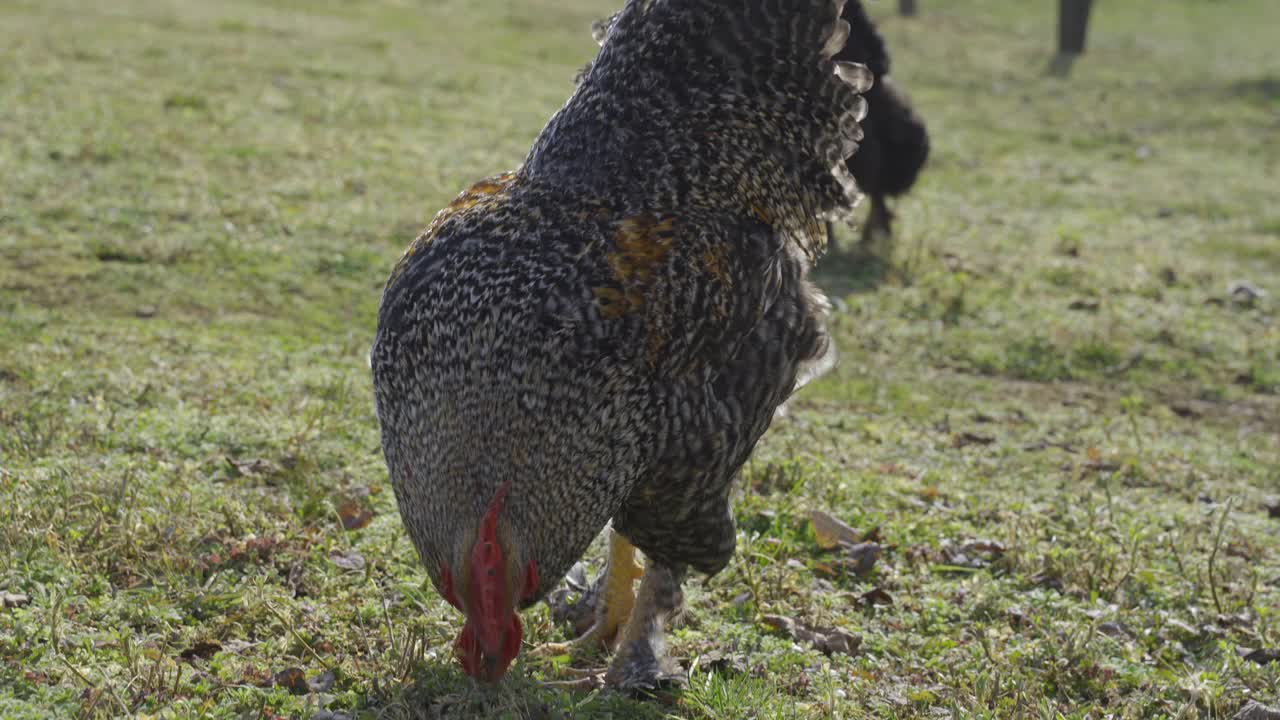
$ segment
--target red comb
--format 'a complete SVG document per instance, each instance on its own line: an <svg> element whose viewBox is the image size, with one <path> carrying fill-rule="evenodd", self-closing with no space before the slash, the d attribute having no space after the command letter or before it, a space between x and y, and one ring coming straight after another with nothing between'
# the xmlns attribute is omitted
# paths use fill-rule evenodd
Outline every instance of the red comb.
<svg viewBox="0 0 1280 720"><path fill-rule="evenodd" d="M481 521L477 540L472 550L471 565L471 577L472 595L477 613L476 639L488 654L497 656L502 650L504 625L510 619L503 614L510 614L509 592L503 585L505 574L503 553L497 537L498 517L502 510L511 485L509 480L498 489Z"/></svg>

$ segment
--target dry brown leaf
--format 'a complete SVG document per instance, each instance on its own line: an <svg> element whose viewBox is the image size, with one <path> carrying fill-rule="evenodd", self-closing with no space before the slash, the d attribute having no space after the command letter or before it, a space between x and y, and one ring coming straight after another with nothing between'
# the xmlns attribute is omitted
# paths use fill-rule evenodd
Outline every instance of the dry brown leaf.
<svg viewBox="0 0 1280 720"><path fill-rule="evenodd" d="M363 571L366 565L366 561L361 554L353 550L349 550L344 552L339 551L335 551L330 554L330 558L333 563L340 568L351 571Z"/></svg>
<svg viewBox="0 0 1280 720"><path fill-rule="evenodd" d="M747 672L747 665L744 657L737 654L727 654L719 650L714 650L701 654L697 659L697 667L704 672L725 675L738 675Z"/></svg>
<svg viewBox="0 0 1280 720"><path fill-rule="evenodd" d="M971 553L983 553L991 555L993 559L999 558L1007 552L1007 548L1000 542L988 539L979 539L967 542L962 547L963 551Z"/></svg>
<svg viewBox="0 0 1280 720"><path fill-rule="evenodd" d="M330 669L313 678L307 682L308 689L312 692L320 693L321 692L326 692L333 687L336 679L335 673Z"/></svg>
<svg viewBox="0 0 1280 720"><path fill-rule="evenodd" d="M862 641L860 637L838 628L832 628L818 634L820 639L816 639L814 645L821 651L828 655L839 653L853 656L857 653Z"/></svg>
<svg viewBox="0 0 1280 720"><path fill-rule="evenodd" d="M889 593L881 587L878 586L863 594L860 598L864 603L871 606L878 605L892 605L894 601Z"/></svg>
<svg viewBox="0 0 1280 720"><path fill-rule="evenodd" d="M1280 709L1278 709L1263 705L1255 701L1251 700L1246 704L1233 716L1233 720L1280 720Z"/></svg>
<svg viewBox="0 0 1280 720"><path fill-rule="evenodd" d="M860 576L869 573L874 567L882 552L882 546L876 543L868 542L849 544L841 543L848 555L850 563L846 566L855 574Z"/></svg>
<svg viewBox="0 0 1280 720"><path fill-rule="evenodd" d="M765 615L760 619L772 628L798 642L807 643L827 655L838 653L850 655L856 654L861 644L861 638L840 628L812 628L787 617L778 615Z"/></svg>
<svg viewBox="0 0 1280 720"><path fill-rule="evenodd" d="M1280 662L1280 648L1260 648L1242 655L1243 659L1262 665L1278 662Z"/></svg>
<svg viewBox="0 0 1280 720"><path fill-rule="evenodd" d="M281 472L281 467L272 461L260 458L242 459L235 459L227 457L225 462L240 476L271 476Z"/></svg>
<svg viewBox="0 0 1280 720"><path fill-rule="evenodd" d="M995 443L995 438L992 436L969 431L964 431L954 436L953 442L956 448L962 448L971 445L989 445Z"/></svg>
<svg viewBox="0 0 1280 720"><path fill-rule="evenodd" d="M291 693L297 695L303 695L308 693L310 689L307 682L304 672L299 668L295 667L291 667L276 673L272 678L272 686L286 688Z"/></svg>
<svg viewBox="0 0 1280 720"><path fill-rule="evenodd" d="M818 546L824 549L831 549L836 547L842 542L853 544L859 543L860 537L856 530L828 513L818 510L811 510L809 514Z"/></svg>
<svg viewBox="0 0 1280 720"><path fill-rule="evenodd" d="M191 660L195 658L206 658L210 657L222 649L222 645L216 641L210 640L202 640L195 643L190 647L184 650L180 653L180 657L187 660Z"/></svg>
<svg viewBox="0 0 1280 720"><path fill-rule="evenodd" d="M374 515L372 511L368 510L352 499L346 499L338 506L337 511L343 530L350 531L361 529L369 525Z"/></svg>

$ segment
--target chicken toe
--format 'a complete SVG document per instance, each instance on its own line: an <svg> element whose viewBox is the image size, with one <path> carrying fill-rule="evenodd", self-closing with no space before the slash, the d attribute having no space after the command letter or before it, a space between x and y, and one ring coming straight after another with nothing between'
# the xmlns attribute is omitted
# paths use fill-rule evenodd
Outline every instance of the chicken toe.
<svg viewBox="0 0 1280 720"><path fill-rule="evenodd" d="M667 687L683 685L685 677L682 671L666 654L666 629L683 606L682 580L685 572L684 568L655 564L651 560L642 579L631 617L624 630L620 645L611 662L605 677L606 684L615 689L632 692L662 689Z"/></svg>
<svg viewBox="0 0 1280 720"><path fill-rule="evenodd" d="M634 581L643 575L645 569L636 561L636 549L627 539L612 529L610 533L609 554L601 589L594 596L595 623L584 633L570 643L549 643L534 650L536 654L545 656L550 655L574 654L601 648L610 649L616 645L619 632L631 616L636 602Z"/></svg>

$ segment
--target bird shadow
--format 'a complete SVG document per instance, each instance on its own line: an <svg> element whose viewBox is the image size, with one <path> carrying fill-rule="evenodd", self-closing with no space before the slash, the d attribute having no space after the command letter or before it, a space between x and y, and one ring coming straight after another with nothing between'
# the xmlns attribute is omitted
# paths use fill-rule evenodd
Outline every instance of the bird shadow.
<svg viewBox="0 0 1280 720"><path fill-rule="evenodd" d="M1080 54L1072 53L1059 53L1054 55L1046 69L1046 74L1051 77L1058 78L1068 78L1076 61L1080 58Z"/></svg>
<svg viewBox="0 0 1280 720"><path fill-rule="evenodd" d="M1280 105L1280 76L1265 75L1248 79L1244 79L1229 83L1222 87L1221 92L1228 97L1240 99L1265 106L1274 105Z"/></svg>
<svg viewBox="0 0 1280 720"><path fill-rule="evenodd" d="M613 692L576 693L546 686L522 660L518 660L516 668L499 683L491 685L476 682L466 677L453 665L426 661L417 663L409 677L370 696L366 704L379 710L382 716L422 720L459 720L471 718L500 718L504 720L549 720L568 717L624 717L639 720L658 720L664 717L664 703L639 699Z"/></svg>
<svg viewBox="0 0 1280 720"><path fill-rule="evenodd" d="M847 248L843 247L830 251L819 260L812 271L812 279L831 297L842 297L852 294L873 292L890 279L894 271L893 263L881 253L873 251L860 244L850 244Z"/></svg>

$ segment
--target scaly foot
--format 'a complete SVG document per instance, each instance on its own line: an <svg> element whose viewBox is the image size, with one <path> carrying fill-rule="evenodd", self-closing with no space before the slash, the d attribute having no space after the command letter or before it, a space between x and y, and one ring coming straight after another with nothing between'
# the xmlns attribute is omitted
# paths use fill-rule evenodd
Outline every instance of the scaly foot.
<svg viewBox="0 0 1280 720"><path fill-rule="evenodd" d="M685 675L666 655L665 630L684 603L681 585L684 569L658 565L651 562L642 580L632 616L625 629L621 644L610 665L604 679L608 686L629 693L668 689L685 685Z"/></svg>
<svg viewBox="0 0 1280 720"><path fill-rule="evenodd" d="M626 538L611 530L609 554L605 571L603 587L595 598L595 622L585 633L569 643L549 643L534 649L533 653L538 656L572 655L601 648L609 649L615 646L619 630L631 616L636 600L634 581L643 575L644 569L636 560L636 550Z"/></svg>

